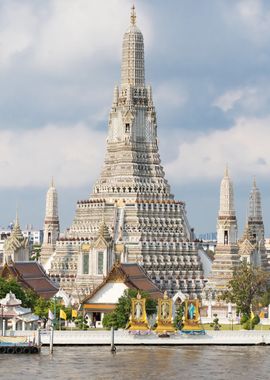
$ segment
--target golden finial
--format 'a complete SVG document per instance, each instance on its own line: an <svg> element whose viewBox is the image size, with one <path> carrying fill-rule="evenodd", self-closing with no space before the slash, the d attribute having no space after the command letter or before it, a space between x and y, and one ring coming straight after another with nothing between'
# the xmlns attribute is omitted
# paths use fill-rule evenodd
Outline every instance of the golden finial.
<svg viewBox="0 0 270 380"><path fill-rule="evenodd" d="M165 300L168 299L168 294L166 290L165 290L164 294L164 298Z"/></svg>
<svg viewBox="0 0 270 380"><path fill-rule="evenodd" d="M136 297L139 301L141 299L141 295L139 291L138 290L137 297Z"/></svg>
<svg viewBox="0 0 270 380"><path fill-rule="evenodd" d="M131 9L131 14L130 18L131 24L132 25L134 26L136 23L136 17L135 6L133 5Z"/></svg>

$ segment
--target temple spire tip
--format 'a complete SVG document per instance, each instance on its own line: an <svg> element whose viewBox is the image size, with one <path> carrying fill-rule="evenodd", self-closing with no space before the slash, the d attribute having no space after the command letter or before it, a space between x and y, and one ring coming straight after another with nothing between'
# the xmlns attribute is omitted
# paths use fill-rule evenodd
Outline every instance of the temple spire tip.
<svg viewBox="0 0 270 380"><path fill-rule="evenodd" d="M133 27L136 23L136 13L134 3L131 9L131 13L130 18L131 25L133 25Z"/></svg>
<svg viewBox="0 0 270 380"><path fill-rule="evenodd" d="M224 175L226 177L230 176L229 175L228 163L226 163Z"/></svg>

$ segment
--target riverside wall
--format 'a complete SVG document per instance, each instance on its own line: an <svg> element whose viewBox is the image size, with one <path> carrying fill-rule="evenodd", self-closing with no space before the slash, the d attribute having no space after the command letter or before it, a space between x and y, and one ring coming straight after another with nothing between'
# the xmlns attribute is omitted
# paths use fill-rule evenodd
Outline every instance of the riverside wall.
<svg viewBox="0 0 270 380"><path fill-rule="evenodd" d="M270 345L270 330L254 330L248 331L244 330L228 331L206 331L206 334L197 336L174 334L167 338L158 337L154 332L149 335L131 335L127 330L117 330L114 334L114 341L115 345L180 345ZM103 330L91 330L89 331L54 331L54 345L111 345L111 332ZM44 345L49 345L50 341L50 332L42 330L41 333L41 343ZM17 336L22 335L33 336L34 331L16 331L11 334Z"/></svg>

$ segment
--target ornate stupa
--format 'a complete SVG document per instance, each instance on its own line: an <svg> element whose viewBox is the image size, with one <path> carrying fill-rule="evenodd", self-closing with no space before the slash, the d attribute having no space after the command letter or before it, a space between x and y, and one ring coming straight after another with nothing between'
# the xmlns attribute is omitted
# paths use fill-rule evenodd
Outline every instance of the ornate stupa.
<svg viewBox="0 0 270 380"><path fill-rule="evenodd" d="M121 85L115 87L109 121L106 156L102 171L88 200L78 201L74 220L64 239L57 241L56 248L49 271L50 275L60 282L60 286L73 293L81 294L99 284L107 273L115 260L125 263L136 262L143 266L148 274L157 285L171 294L179 290L194 297L200 295L203 285L203 272L192 230L188 222L184 202L175 200L165 176L160 158L157 139L157 122L151 86L145 84L144 55L144 43L143 36L136 22L135 7L131 11L130 24L123 39L121 75Z"/></svg>
<svg viewBox="0 0 270 380"><path fill-rule="evenodd" d="M13 229L10 236L6 240L4 244L3 251L3 262L4 264L12 262L22 262L29 261L29 243L28 238L23 236L20 226L18 215L17 211L15 221Z"/></svg>
<svg viewBox="0 0 270 380"><path fill-rule="evenodd" d="M233 274L233 270L239 265L240 259L238 252L237 235L238 228L237 227L237 220L235 210L233 184L231 179L229 176L228 167L226 166L225 172L220 187L220 205L217 223L217 244L211 273L208 279L207 288L213 288L217 293L225 289Z"/></svg>

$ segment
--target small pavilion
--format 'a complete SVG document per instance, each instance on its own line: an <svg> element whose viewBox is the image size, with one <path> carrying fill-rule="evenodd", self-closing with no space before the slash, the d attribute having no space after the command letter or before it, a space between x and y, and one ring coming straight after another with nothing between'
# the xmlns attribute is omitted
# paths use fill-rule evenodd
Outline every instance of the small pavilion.
<svg viewBox="0 0 270 380"><path fill-rule="evenodd" d="M37 315L33 314L30 308L25 308L21 306L21 300L17 299L15 295L11 292L6 294L5 298L0 299L0 324L2 332L2 335L5 335L6 330L33 330L37 329L39 317Z"/></svg>

